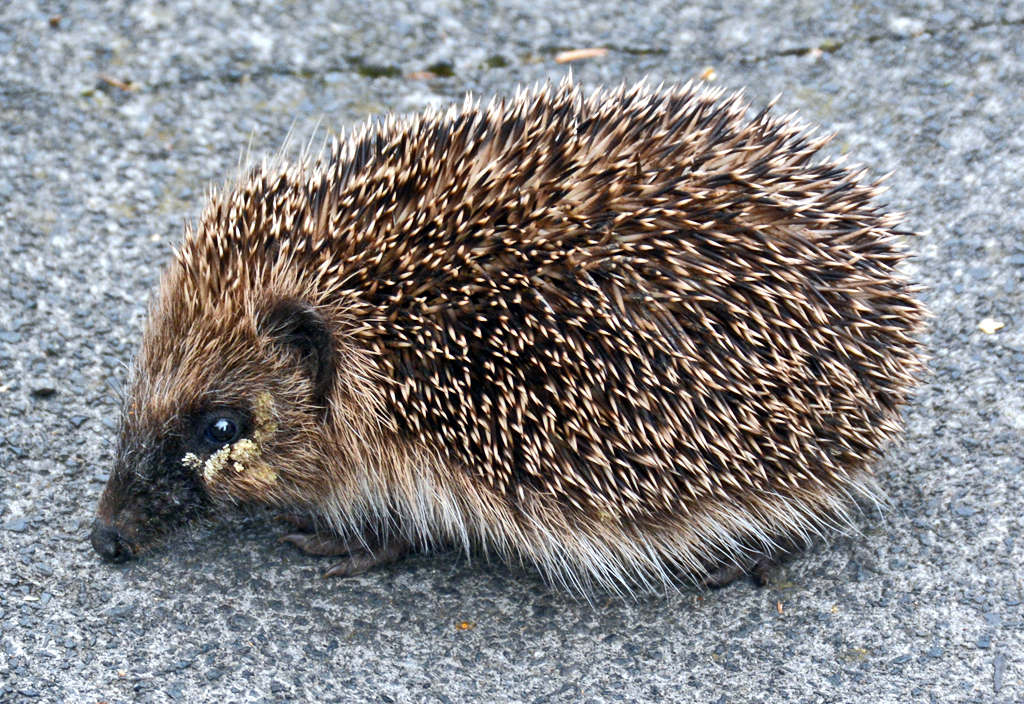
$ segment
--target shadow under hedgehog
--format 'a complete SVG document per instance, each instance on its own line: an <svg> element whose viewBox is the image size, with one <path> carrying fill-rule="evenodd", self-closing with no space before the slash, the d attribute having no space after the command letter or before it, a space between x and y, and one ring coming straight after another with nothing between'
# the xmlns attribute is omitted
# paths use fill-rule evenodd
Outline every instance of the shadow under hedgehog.
<svg viewBox="0 0 1024 704"><path fill-rule="evenodd" d="M749 571L762 579L771 558L830 524L843 524L855 496L880 497L869 466L902 428L900 411L923 368L918 334L928 314L898 266L905 257L895 216L875 204L879 183L864 183L864 171L818 156L824 142L792 119L762 113L749 120L742 97L696 87L599 90L588 98L567 79L557 89L535 88L484 108L473 104L365 125L318 157L254 167L211 198L163 276L129 380L114 466L92 532L93 547L107 560L123 562L218 506L255 503L278 507L297 530L285 538L308 552L342 558L327 574L352 575L419 549L451 545L525 560L567 587L630 592L686 579L718 585Z"/></svg>

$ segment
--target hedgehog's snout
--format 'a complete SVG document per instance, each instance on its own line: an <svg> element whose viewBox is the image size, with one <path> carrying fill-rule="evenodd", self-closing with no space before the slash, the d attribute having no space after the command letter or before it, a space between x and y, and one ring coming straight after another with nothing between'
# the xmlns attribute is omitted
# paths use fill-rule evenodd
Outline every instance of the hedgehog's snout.
<svg viewBox="0 0 1024 704"><path fill-rule="evenodd" d="M91 534L91 542L94 549L104 560L115 563L123 563L133 558L134 554L131 544L117 528L98 517L94 522Z"/></svg>

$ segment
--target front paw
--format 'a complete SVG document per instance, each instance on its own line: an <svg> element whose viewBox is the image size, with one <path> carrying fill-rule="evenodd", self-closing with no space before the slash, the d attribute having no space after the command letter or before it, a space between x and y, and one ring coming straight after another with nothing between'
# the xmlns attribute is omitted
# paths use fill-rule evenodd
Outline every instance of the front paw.
<svg viewBox="0 0 1024 704"><path fill-rule="evenodd" d="M345 577L360 574L376 566L395 563L407 554L411 549L411 543L399 536L389 536L385 541L370 532L361 540L346 538L328 531L317 531L312 520L299 515L284 515L279 518L299 529L282 537L280 541L292 543L308 554L328 556L344 556L345 559L333 565L325 572L324 577Z"/></svg>
<svg viewBox="0 0 1024 704"><path fill-rule="evenodd" d="M393 564L405 556L410 550L410 544L401 540L394 540L383 546L379 546L372 550L364 548L353 550L349 553L348 557L332 566L324 573L324 577L346 577L360 574L378 566Z"/></svg>
<svg viewBox="0 0 1024 704"><path fill-rule="evenodd" d="M330 533L301 531L287 534L281 538L281 542L290 542L309 554L329 556L337 556L350 554L354 549L346 539L340 537Z"/></svg>

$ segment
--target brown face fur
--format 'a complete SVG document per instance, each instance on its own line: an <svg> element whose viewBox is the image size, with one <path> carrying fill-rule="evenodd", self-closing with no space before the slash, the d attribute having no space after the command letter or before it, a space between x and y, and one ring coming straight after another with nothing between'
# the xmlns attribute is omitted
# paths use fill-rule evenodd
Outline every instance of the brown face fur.
<svg viewBox="0 0 1024 704"><path fill-rule="evenodd" d="M323 468L328 464L338 465L337 448L346 446L344 438L332 438L328 449L326 428L337 422L349 430L367 425L350 393L361 385L358 379L350 378L364 367L338 338L330 319L337 310L317 307L294 286L244 291L241 286L211 306L191 307L180 297L182 269L175 266L164 279L130 384L130 394L122 417L116 463L98 510L99 521L115 530L132 556L149 547L169 531L202 516L219 504L261 503L301 509L331 492L331 483Z"/></svg>

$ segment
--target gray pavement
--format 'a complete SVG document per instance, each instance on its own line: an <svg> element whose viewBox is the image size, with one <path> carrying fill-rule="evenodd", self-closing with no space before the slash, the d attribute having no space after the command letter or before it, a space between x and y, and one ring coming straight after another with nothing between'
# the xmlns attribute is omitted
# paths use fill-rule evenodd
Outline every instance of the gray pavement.
<svg viewBox="0 0 1024 704"><path fill-rule="evenodd" d="M683 2L544 0L509 2L222 2L14 1L0 4L0 702L719 702L1019 702L1024 700L1024 493L1024 308L1024 6L1019 2L932 1L747 3L738 0ZM926 237L914 241L913 275L930 287L932 377L908 412L908 436L877 468L893 510L864 510L860 536L830 536L785 564L774 587L759 589L746 581L709 594L693 590L623 602L600 594L589 604L550 588L531 570L452 554L421 556L349 581L321 580L322 563L275 541L282 531L259 512L186 535L142 560L120 567L99 563L86 540L91 516L109 467L118 386L138 341L148 296L186 218L196 216L207 184L231 177L248 145L256 155L278 150L291 128L300 141L390 110L406 112L462 98L467 89L486 97L567 73L553 58L559 50L606 46L608 55L572 64L574 75L588 87L638 80L677 82L702 74L730 89L744 87L756 108L781 93L778 107L838 132L834 153L851 151L878 175L895 169L887 199ZM986 318L1004 324L990 334L978 329Z"/></svg>

